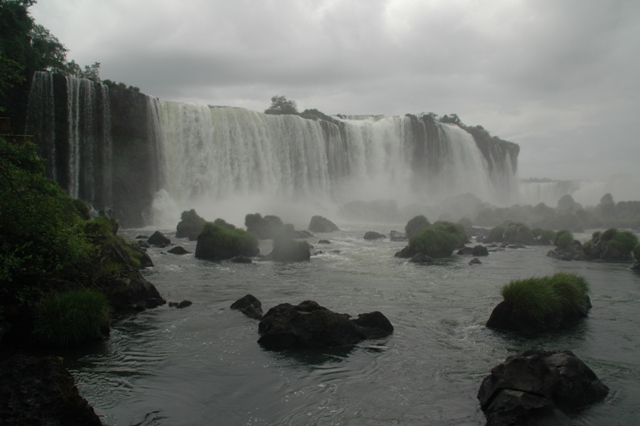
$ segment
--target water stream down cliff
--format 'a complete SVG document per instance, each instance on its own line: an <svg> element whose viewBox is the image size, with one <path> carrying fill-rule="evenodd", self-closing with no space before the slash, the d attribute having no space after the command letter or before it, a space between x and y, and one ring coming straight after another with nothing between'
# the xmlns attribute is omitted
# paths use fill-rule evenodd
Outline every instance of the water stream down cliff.
<svg viewBox="0 0 640 426"><path fill-rule="evenodd" d="M33 79L27 131L33 133L43 156L49 160L49 172L72 196L81 198L98 208L112 208L126 225L141 226L144 220L158 220L157 210L183 210L197 205L205 209L242 199L244 209L255 209L269 200L272 205L300 204L339 205L355 200L395 199L400 203L432 203L447 197L469 193L494 204L507 205L517 200L518 188L516 176L518 145L502 141L479 141L460 127L435 121L430 115L329 117L315 120L293 115L269 115L240 108L210 106L162 101L115 85L109 86L80 79L37 73ZM260 199L262 204L247 201Z"/></svg>

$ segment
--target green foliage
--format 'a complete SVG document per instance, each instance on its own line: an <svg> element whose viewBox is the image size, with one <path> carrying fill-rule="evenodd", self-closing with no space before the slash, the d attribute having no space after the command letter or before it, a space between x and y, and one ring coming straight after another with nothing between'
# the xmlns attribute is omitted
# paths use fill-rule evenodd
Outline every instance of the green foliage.
<svg viewBox="0 0 640 426"><path fill-rule="evenodd" d="M604 241L610 241L614 239L618 232L617 229L613 228L609 228L601 234L600 238Z"/></svg>
<svg viewBox="0 0 640 426"><path fill-rule="evenodd" d="M558 273L550 277L532 278L520 280L513 280L508 284L502 287L501 291L504 301L508 303L515 312L528 316L538 321L545 321L558 312L577 312L588 292L588 284L584 278L574 274Z"/></svg>
<svg viewBox="0 0 640 426"><path fill-rule="evenodd" d="M531 232L535 240L540 244L547 245L551 245L555 239L556 235L555 231L550 230L546 230L538 227L539 228L534 228Z"/></svg>
<svg viewBox="0 0 640 426"><path fill-rule="evenodd" d="M64 275L65 271L71 269L76 262L87 258L90 248L83 236L82 220L72 199L65 194L57 184L43 175L43 162L37 157L35 145L28 143L13 146L0 137L0 179L4 182L0 187L0 282L26 281L36 282L48 274Z"/></svg>
<svg viewBox="0 0 640 426"><path fill-rule="evenodd" d="M240 229L233 230L210 222L206 222L201 233L198 238L198 244L196 248L196 257L210 259L221 259L230 258L238 255L253 256L259 253L257 236Z"/></svg>
<svg viewBox="0 0 640 426"><path fill-rule="evenodd" d="M488 240L490 242L500 242L504 241L505 229L504 227L500 226L496 226L489 231Z"/></svg>
<svg viewBox="0 0 640 426"><path fill-rule="evenodd" d="M418 215L408 221L405 227L405 232L408 238L411 238L419 233L424 229L431 225L427 218L423 215Z"/></svg>
<svg viewBox="0 0 640 426"><path fill-rule="evenodd" d="M92 66L85 65L84 70L73 60L66 64L66 74L72 76L79 78L83 78L88 79L96 83L100 83L99 68L100 70L100 62L95 62Z"/></svg>
<svg viewBox="0 0 640 426"><path fill-rule="evenodd" d="M571 232L567 230L562 230L557 233L555 238L554 243L557 247L561 249L565 249L569 247L573 241L573 236Z"/></svg>
<svg viewBox="0 0 640 426"><path fill-rule="evenodd" d="M592 239L594 240L601 237L602 233L599 231L597 231L592 234Z"/></svg>
<svg viewBox="0 0 640 426"><path fill-rule="evenodd" d="M219 218L217 218L213 223L220 226L227 228L231 230L235 230L236 229L235 225L231 224L227 222L223 219Z"/></svg>
<svg viewBox="0 0 640 426"><path fill-rule="evenodd" d="M530 229L525 225L521 223L510 223L504 233L504 238L507 243L516 243L529 244L533 243L533 235Z"/></svg>
<svg viewBox="0 0 640 426"><path fill-rule="evenodd" d="M285 96L275 96L271 98L271 106L265 110L265 114L298 114L296 102L292 100L287 100Z"/></svg>
<svg viewBox="0 0 640 426"><path fill-rule="evenodd" d="M68 292L55 294L42 300L35 308L35 321L33 335L38 343L49 346L72 346L100 336L100 330L108 325L111 317L111 308L105 295L96 291L88 289L84 290L72 290Z"/></svg>
<svg viewBox="0 0 640 426"><path fill-rule="evenodd" d="M424 229L409 240L409 246L413 252L424 253L433 258L449 257L454 250L462 246L467 240L467 236L462 226L449 222L439 221Z"/></svg>
<svg viewBox="0 0 640 426"><path fill-rule="evenodd" d="M633 254L634 258L638 261L640 261L640 244L637 244L633 250Z"/></svg>
<svg viewBox="0 0 640 426"><path fill-rule="evenodd" d="M629 231L617 231L616 234L608 243L609 246L614 248L621 252L624 256L631 252L638 243L638 239L636 235Z"/></svg>

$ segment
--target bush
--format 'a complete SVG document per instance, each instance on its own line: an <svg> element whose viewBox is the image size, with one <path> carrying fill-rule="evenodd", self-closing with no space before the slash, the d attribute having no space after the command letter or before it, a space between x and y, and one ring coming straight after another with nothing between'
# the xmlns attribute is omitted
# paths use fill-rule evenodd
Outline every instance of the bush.
<svg viewBox="0 0 640 426"><path fill-rule="evenodd" d="M502 287L501 291L504 301L510 305L515 312L542 322L547 320L553 315L562 311L569 313L577 312L583 303L588 292L588 284L584 278L577 275L565 273L558 273L550 277L532 278L521 280L514 280Z"/></svg>
<svg viewBox="0 0 640 426"><path fill-rule="evenodd" d="M555 238L554 243L557 247L561 249L565 249L569 247L573 241L573 236L571 232L567 230L562 230L557 233Z"/></svg>
<svg viewBox="0 0 640 426"><path fill-rule="evenodd" d="M609 228L601 234L600 238L604 241L606 242L612 240L616 235L618 231L614 228Z"/></svg>
<svg viewBox="0 0 640 426"><path fill-rule="evenodd" d="M418 253L423 253L433 258L449 257L454 250L462 246L467 240L467 236L462 226L449 222L436 222L408 240L411 251Z"/></svg>
<svg viewBox="0 0 640 426"><path fill-rule="evenodd" d="M633 253L634 258L638 261L640 261L640 244L639 244L634 248Z"/></svg>
<svg viewBox="0 0 640 426"><path fill-rule="evenodd" d="M594 240L601 237L602 233L599 231L597 231L592 234L592 239Z"/></svg>
<svg viewBox="0 0 640 426"><path fill-rule="evenodd" d="M618 231L613 238L609 240L608 245L618 250L624 255L628 255L634 248L638 243L638 239L636 235L629 231Z"/></svg>
<svg viewBox="0 0 640 426"><path fill-rule="evenodd" d="M52 297L43 299L40 303L36 305L33 336L39 344L50 346L69 346L76 345L85 341L99 337L102 329L108 326L111 315L111 308L105 295L96 291L87 289L85 290L74 290L64 293L56 294Z"/></svg>
<svg viewBox="0 0 640 426"><path fill-rule="evenodd" d="M505 232L505 228L501 226L496 226L489 231L488 240L488 242L500 242L504 241Z"/></svg>
<svg viewBox="0 0 640 426"><path fill-rule="evenodd" d="M413 218L408 221L405 227L405 231L406 235L409 239L418 234L427 227L431 225L427 218L423 215L420 215Z"/></svg>
<svg viewBox="0 0 640 426"><path fill-rule="evenodd" d="M521 223L511 223L505 231L504 234L504 238L507 243L516 243L529 244L533 243L533 235L531 231L528 227Z"/></svg>
<svg viewBox="0 0 640 426"><path fill-rule="evenodd" d="M238 255L253 256L259 254L258 243L256 236L246 231L238 229L233 230L210 222L206 222L202 231L198 238L195 255L198 258L213 260L220 259L227 259Z"/></svg>

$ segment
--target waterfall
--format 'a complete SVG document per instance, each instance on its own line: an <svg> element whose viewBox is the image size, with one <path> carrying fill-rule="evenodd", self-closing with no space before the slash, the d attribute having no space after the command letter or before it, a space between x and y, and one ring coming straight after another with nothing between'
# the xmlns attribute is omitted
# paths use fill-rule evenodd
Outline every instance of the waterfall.
<svg viewBox="0 0 640 426"><path fill-rule="evenodd" d="M39 71L34 73L29 94L25 134L33 136L39 147L39 156L47 161L47 176L55 180L57 177L56 167L55 122L54 89L53 74Z"/></svg>
<svg viewBox="0 0 640 426"><path fill-rule="evenodd" d="M29 101L26 131L33 134L35 142L39 147L41 156L47 160L47 169L49 176L56 180L72 198L79 198L99 208L107 208L113 204L112 183L113 150L111 136L111 116L108 86L82 78L56 76L45 72L36 72L33 77ZM66 92L66 102L61 102L61 94Z"/></svg>
<svg viewBox="0 0 640 426"><path fill-rule="evenodd" d="M392 198L402 203L433 202L456 195L471 193L484 200L498 202L507 198L500 192L517 188L508 153L491 161L501 164L492 170L472 136L458 126L434 122L428 125L415 116L396 117L372 116L333 117L333 122L310 120L293 115L269 115L240 108L220 107L171 102L160 102L160 122L163 157L164 190L159 198L164 206L170 204L185 209L198 205L207 210L215 202L214 210L233 199L269 198L288 203L304 203L325 206L329 203L341 204L358 199L365 200Z"/></svg>

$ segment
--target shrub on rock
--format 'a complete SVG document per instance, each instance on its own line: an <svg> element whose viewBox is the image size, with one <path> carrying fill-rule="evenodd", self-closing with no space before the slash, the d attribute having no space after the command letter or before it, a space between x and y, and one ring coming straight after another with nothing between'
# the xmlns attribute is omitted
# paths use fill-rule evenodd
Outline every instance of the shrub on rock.
<svg viewBox="0 0 640 426"><path fill-rule="evenodd" d="M251 233L239 229L233 230L215 224L207 221L204 226L202 231L198 237L196 246L195 257L202 259L215 260L230 259L237 255L248 256L256 256L259 252L257 238Z"/></svg>
<svg viewBox="0 0 640 426"><path fill-rule="evenodd" d="M423 253L432 258L439 258L451 256L454 250L463 246L467 240L467 236L462 226L454 223L441 221L429 226L409 240L410 252L417 253Z"/></svg>
<svg viewBox="0 0 640 426"><path fill-rule="evenodd" d="M486 242L504 242L505 228L501 226L496 226L489 231L489 235L486 238Z"/></svg>
<svg viewBox="0 0 640 426"><path fill-rule="evenodd" d="M486 325L490 328L510 330L525 333L530 333L563 327L587 315L591 305L588 295L588 284L584 278L575 274L563 273L558 273L550 277L532 278L520 280L514 280L502 287L501 292L504 300L494 309Z"/></svg>
<svg viewBox="0 0 640 426"><path fill-rule="evenodd" d="M532 244L534 241L533 235L530 229L525 225L521 223L511 223L507 228L504 233L504 237L505 241L509 244Z"/></svg>
<svg viewBox="0 0 640 426"><path fill-rule="evenodd" d="M192 236L196 236L202 231L203 227L206 222L203 218L198 215L194 209L187 211L183 211L181 215L181 220L178 224L176 228L176 238L190 238Z"/></svg>
<svg viewBox="0 0 640 426"><path fill-rule="evenodd" d="M571 232L567 230L562 230L557 233L553 243L561 250L567 249L574 240L573 236Z"/></svg>

